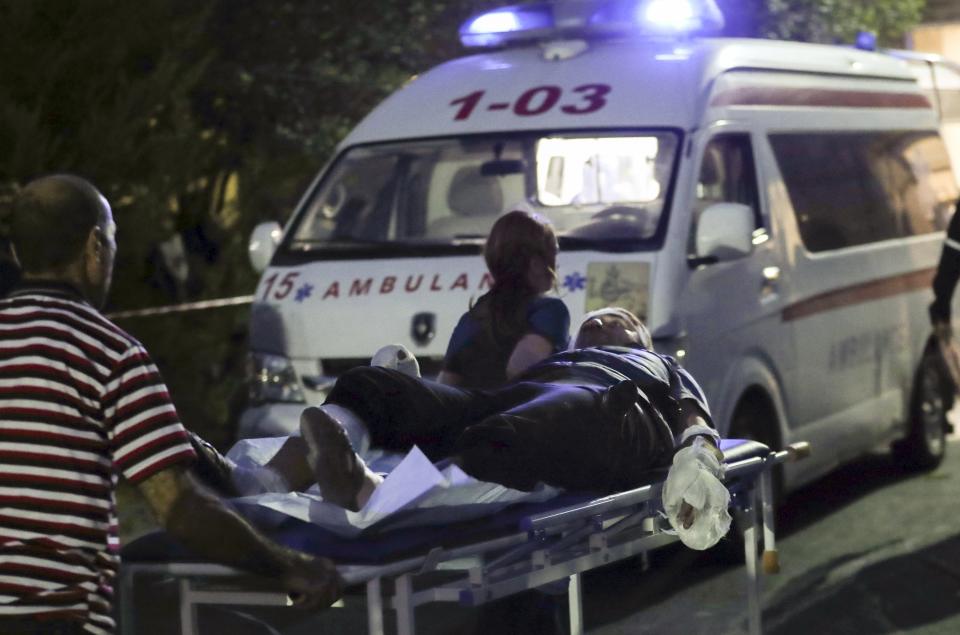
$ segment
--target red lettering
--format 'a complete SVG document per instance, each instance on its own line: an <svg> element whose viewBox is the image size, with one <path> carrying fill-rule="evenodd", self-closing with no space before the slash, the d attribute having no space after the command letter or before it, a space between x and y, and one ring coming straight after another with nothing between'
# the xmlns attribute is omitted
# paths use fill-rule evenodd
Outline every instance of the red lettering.
<svg viewBox="0 0 960 635"><path fill-rule="evenodd" d="M540 86L528 90L521 95L514 106L514 111L517 115L524 116L539 115L549 110L555 105L562 95L562 91L560 87L554 86ZM538 105L531 106L540 95L544 95Z"/></svg>
<svg viewBox="0 0 960 635"><path fill-rule="evenodd" d="M438 284L440 276L439 274L435 274L431 283L430 290L433 291L440 291L443 289Z"/></svg>
<svg viewBox="0 0 960 635"><path fill-rule="evenodd" d="M561 108L562 112L575 115L591 113L604 107L607 103L606 96L610 93L612 89L609 85L603 84L589 84L579 86L573 89L573 92L581 94L583 103L575 105L566 105Z"/></svg>
<svg viewBox="0 0 960 635"><path fill-rule="evenodd" d="M366 295L370 291L373 279L368 277L366 280L355 279L352 283L349 293L350 296L361 295Z"/></svg>
<svg viewBox="0 0 960 635"><path fill-rule="evenodd" d="M323 295L322 300L324 300L330 297L339 298L339 283L336 281L331 284Z"/></svg>
<svg viewBox="0 0 960 635"><path fill-rule="evenodd" d="M473 92L466 96L450 102L449 106L454 106L459 104L463 104L458 110L454 118L456 121L467 119L478 103L484 94L484 90Z"/></svg>
<svg viewBox="0 0 960 635"><path fill-rule="evenodd" d="M387 294L391 293L394 289L396 281L396 276L386 276L383 281L380 288L380 294Z"/></svg>
<svg viewBox="0 0 960 635"><path fill-rule="evenodd" d="M405 291L409 293L414 292L418 290L423 280L423 275L419 275L416 280L415 286L411 286L411 281L413 278L412 276L408 276L405 284Z"/></svg>
<svg viewBox="0 0 960 635"><path fill-rule="evenodd" d="M466 273L459 275L458 277L451 286L450 290L460 288L467 291L468 285L468 278Z"/></svg>
<svg viewBox="0 0 960 635"><path fill-rule="evenodd" d="M488 272L484 274L484 275L479 286L479 290L488 289L492 287L493 281L492 275Z"/></svg>

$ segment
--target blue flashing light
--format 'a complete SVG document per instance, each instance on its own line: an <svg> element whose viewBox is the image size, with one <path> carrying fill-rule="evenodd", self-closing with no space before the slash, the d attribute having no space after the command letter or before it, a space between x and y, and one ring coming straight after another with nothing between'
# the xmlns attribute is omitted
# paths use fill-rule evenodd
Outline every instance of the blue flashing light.
<svg viewBox="0 0 960 635"><path fill-rule="evenodd" d="M520 22L516 13L509 11L499 11L481 15L474 20L469 27L468 31L472 33L501 33L518 31Z"/></svg>
<svg viewBox="0 0 960 635"><path fill-rule="evenodd" d="M862 50L871 51L877 51L877 34L869 31L861 31L856 35L855 47Z"/></svg>
<svg viewBox="0 0 960 635"><path fill-rule="evenodd" d="M468 47L491 47L519 41L647 34L673 35L720 30L723 25L723 18L714 0L556 0L552 2L538 2L501 8L475 15L460 28L461 42Z"/></svg>
<svg viewBox="0 0 960 635"><path fill-rule="evenodd" d="M649 24L651 28L680 32L690 30L696 26L698 16L690 2L686 0L652 0L644 6L639 7L640 13L638 19Z"/></svg>
<svg viewBox="0 0 960 635"><path fill-rule="evenodd" d="M555 25L552 7L546 2L526 5L507 7L480 14L467 21L460 29L460 39L465 46L497 46L522 35L530 37L550 31Z"/></svg>

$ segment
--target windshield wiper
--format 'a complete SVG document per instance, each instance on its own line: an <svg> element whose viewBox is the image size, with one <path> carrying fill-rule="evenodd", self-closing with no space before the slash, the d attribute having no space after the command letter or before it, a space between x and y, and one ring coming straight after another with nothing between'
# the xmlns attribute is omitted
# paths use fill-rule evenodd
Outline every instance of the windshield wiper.
<svg viewBox="0 0 960 635"><path fill-rule="evenodd" d="M561 249L578 249L591 248L600 251L608 251L615 252L633 249L637 245L648 241L653 237L613 237L591 238L559 235L558 242Z"/></svg>

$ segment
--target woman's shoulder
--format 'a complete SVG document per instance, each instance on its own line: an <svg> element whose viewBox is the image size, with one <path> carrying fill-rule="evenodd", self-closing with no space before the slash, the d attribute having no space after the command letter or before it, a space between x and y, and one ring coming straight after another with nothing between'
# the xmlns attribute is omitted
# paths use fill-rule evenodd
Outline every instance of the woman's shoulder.
<svg viewBox="0 0 960 635"><path fill-rule="evenodd" d="M549 296L538 296L530 300L527 311L529 316L538 315L543 315L566 316L567 321L569 321L569 311L563 301L557 297Z"/></svg>
<svg viewBox="0 0 960 635"><path fill-rule="evenodd" d="M560 349L565 347L569 338L570 320L569 312L565 304L559 298L548 296L540 296L531 300L528 306L528 323L533 331L542 335L554 343Z"/></svg>

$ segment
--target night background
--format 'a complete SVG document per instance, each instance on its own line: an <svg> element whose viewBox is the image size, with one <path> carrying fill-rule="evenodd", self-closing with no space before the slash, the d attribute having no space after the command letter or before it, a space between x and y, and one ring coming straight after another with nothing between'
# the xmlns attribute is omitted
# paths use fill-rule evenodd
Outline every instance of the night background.
<svg viewBox="0 0 960 635"><path fill-rule="evenodd" d="M503 3L479 0L358 2L349 0L265 2L258 0L0 0L0 258L10 259L3 236L3 221L10 195L30 179L50 172L74 172L93 181L111 201L118 226L118 260L108 313L252 294L257 279L245 256L250 232L258 222L285 221L309 181L330 157L337 142L378 102L414 74L462 53L456 29L471 13ZM184 423L222 448L230 446L245 393L243 382L248 306L242 303L231 307L116 320L145 344L165 375ZM863 29L876 31L882 46L904 48L908 31L918 23L960 19L955 0L721 0L728 35L848 43Z"/></svg>

